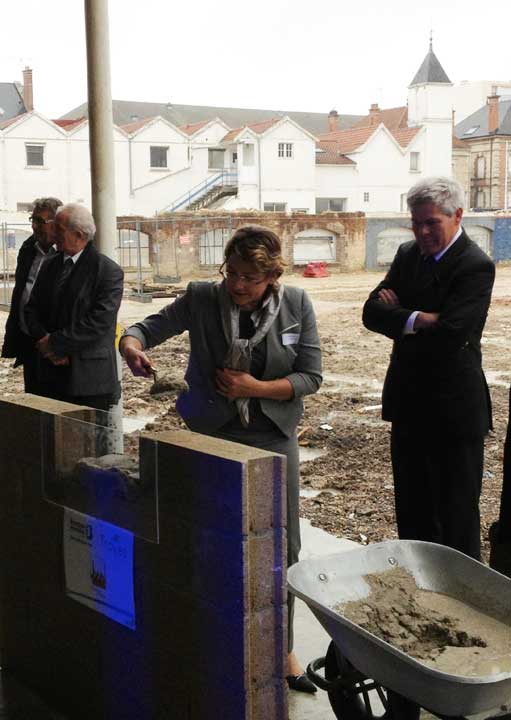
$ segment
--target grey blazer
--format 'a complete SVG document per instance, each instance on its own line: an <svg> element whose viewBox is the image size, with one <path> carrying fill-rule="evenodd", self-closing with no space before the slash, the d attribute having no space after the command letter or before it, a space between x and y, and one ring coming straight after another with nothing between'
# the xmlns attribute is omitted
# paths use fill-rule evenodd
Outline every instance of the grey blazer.
<svg viewBox="0 0 511 720"><path fill-rule="evenodd" d="M191 282L183 295L157 313L128 328L125 333L139 339L144 349L152 347L188 329L190 342L190 353L188 366L185 377L190 390L180 394L176 408L191 430L208 434L218 430L236 415L236 404L218 394L215 385L215 369L223 367L228 347L223 331L214 282ZM313 307L306 293L300 288L285 286L278 316L267 334L267 356L262 380L288 379L294 388L294 397L287 401L260 399L261 409L288 438L292 436L303 414L302 396L317 392L322 382L320 346Z"/></svg>

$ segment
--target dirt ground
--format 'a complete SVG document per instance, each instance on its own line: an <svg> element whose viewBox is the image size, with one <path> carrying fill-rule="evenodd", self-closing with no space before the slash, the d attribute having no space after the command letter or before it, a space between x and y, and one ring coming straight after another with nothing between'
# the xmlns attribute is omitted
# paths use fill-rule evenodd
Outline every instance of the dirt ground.
<svg viewBox="0 0 511 720"><path fill-rule="evenodd" d="M363 543L375 542L396 537L389 446L389 425L381 420L380 394L392 342L384 337L367 331L361 324L361 310L368 293L379 281L380 273L334 274L327 278L306 278L296 275L286 276L286 283L303 286L312 299L317 315L323 351L324 382L319 394L306 398L300 441L305 456L312 458L301 464L302 497L300 514L325 531ZM484 366L492 395L494 430L487 438L483 487L481 502L483 546L486 558L488 553L487 535L489 526L498 515L502 477L502 456L507 417L507 401L511 375L511 361L508 350L511 340L511 267L499 266L492 304L483 339ZM125 366L123 376L124 416L158 416L148 428L163 429L183 425L175 412L173 399L157 399L149 394L150 382L132 377ZM171 339L150 353L161 374L171 371L178 374L184 373L187 360L188 342L186 335ZM0 360L0 393L16 394L23 391L21 370L12 370L10 361ZM124 300L120 315L121 324L125 326L162 306L166 301L157 300L148 306ZM137 443L137 432L127 438L127 450L134 450Z"/></svg>

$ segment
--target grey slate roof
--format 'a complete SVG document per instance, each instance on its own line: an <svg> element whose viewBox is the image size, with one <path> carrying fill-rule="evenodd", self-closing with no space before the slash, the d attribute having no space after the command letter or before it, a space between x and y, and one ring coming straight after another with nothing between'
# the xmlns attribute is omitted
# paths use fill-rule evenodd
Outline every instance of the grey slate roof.
<svg viewBox="0 0 511 720"><path fill-rule="evenodd" d="M315 135L328 132L328 113L319 113L253 109L201 106L112 100L114 123L118 125L125 125L146 118L160 116L179 127L185 125L219 117L231 128L238 128L250 123L268 120L275 117L287 115L302 127ZM84 103L61 117L67 119L83 117L88 115L88 105ZM340 115L338 127L342 129L350 127L363 116L357 115Z"/></svg>
<svg viewBox="0 0 511 720"><path fill-rule="evenodd" d="M480 137L486 137L490 135L488 128L488 117L489 113L487 104L466 118L455 126L454 131L457 138L462 139L472 139ZM491 136L500 135L511 135L511 100L499 100L499 126L496 132L491 133ZM472 132L466 132L474 129Z"/></svg>
<svg viewBox="0 0 511 720"><path fill-rule="evenodd" d="M433 51L431 41L430 44L429 51L412 81L410 86L426 83L451 83L451 82Z"/></svg>
<svg viewBox="0 0 511 720"><path fill-rule="evenodd" d="M26 112L26 109L19 91L18 90L15 83L0 82L0 108L4 111L0 113L0 122L2 122L18 116Z"/></svg>

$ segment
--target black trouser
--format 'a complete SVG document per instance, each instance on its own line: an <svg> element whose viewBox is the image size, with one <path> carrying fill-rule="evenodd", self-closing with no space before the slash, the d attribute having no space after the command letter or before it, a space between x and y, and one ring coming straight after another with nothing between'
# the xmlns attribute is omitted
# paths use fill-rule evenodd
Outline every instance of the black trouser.
<svg viewBox="0 0 511 720"><path fill-rule="evenodd" d="M476 559L480 560L480 524L479 501L481 491L484 453L484 437L460 438L429 434L423 430L393 423L391 437L391 449L394 480L396 516L399 538L429 541L452 547Z"/></svg>
<svg viewBox="0 0 511 720"><path fill-rule="evenodd" d="M23 355L23 366L24 384L25 392L38 395L42 395L42 391L40 383L39 370L39 353L34 349L25 351Z"/></svg>
<svg viewBox="0 0 511 720"><path fill-rule="evenodd" d="M507 431L504 446L503 484L502 489L501 502L499 520L498 539L502 542L509 542L511 539L511 389L510 387L509 400L509 410Z"/></svg>

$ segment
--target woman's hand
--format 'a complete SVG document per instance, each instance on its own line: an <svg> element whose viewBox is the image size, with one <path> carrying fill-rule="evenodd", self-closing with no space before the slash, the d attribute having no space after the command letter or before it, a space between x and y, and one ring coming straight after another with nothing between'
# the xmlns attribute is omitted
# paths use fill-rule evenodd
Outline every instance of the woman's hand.
<svg viewBox="0 0 511 720"><path fill-rule="evenodd" d="M223 396L229 399L258 397L261 382L248 373L226 368L216 370L216 381L217 391Z"/></svg>
<svg viewBox="0 0 511 720"><path fill-rule="evenodd" d="M121 353L125 359L131 371L134 376L140 376L148 378L152 376L152 364L148 356L142 351L140 343L137 339L131 336L128 336L121 340Z"/></svg>

